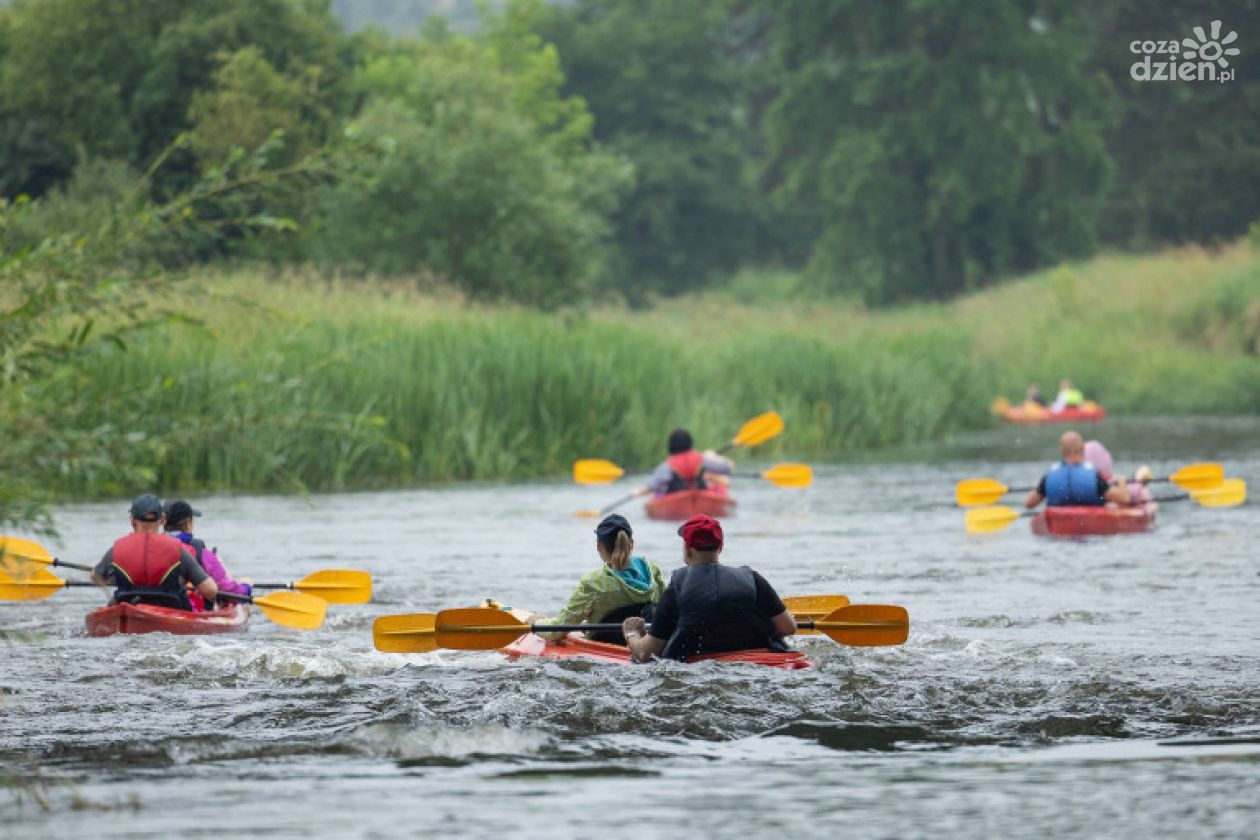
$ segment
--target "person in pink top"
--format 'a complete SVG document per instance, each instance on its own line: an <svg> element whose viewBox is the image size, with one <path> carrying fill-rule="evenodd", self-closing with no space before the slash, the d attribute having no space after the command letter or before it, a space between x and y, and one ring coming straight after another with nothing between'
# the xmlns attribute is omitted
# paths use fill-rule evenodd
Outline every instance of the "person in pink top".
<svg viewBox="0 0 1260 840"><path fill-rule="evenodd" d="M1107 449L1099 441L1091 440L1084 443L1084 460L1095 468L1099 475L1109 482L1113 481L1113 461Z"/></svg>
<svg viewBox="0 0 1260 840"><path fill-rule="evenodd" d="M180 499L166 503L166 531L186 546L188 550L217 584L219 591L248 596L252 595L252 583L246 579L239 581L232 578L215 552L207 548L202 540L195 538L192 533L193 518L201 516L201 512L194 509L186 500Z"/></svg>
<svg viewBox="0 0 1260 840"><path fill-rule="evenodd" d="M1128 483L1131 504L1143 504L1153 501L1153 496L1147 485L1149 484L1153 476L1149 466L1143 465L1136 470L1134 480Z"/></svg>

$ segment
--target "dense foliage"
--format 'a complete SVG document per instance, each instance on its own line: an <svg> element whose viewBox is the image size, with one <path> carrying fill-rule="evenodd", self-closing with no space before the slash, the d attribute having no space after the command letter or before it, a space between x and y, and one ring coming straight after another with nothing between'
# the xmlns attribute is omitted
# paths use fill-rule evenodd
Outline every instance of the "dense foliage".
<svg viewBox="0 0 1260 840"><path fill-rule="evenodd" d="M805 271L804 290L840 293L875 303L948 295L1098 249L1235 238L1260 215L1260 95L1249 33L1260 31L1258 0L1153 6L1136 0L1105 0L1088 6L1056 0L891 0L877 4L855 0L670 0L483 3L481 25L469 28L473 2L416 4L379 0L18 0L0 11L0 196L27 194L60 205L42 219L68 221L93 213L125 168L144 172L176 138L187 138L146 187L164 201L207 173L267 144L268 165L277 170L327 146L358 145L329 178L256 211L303 220L301 235L185 242L178 264L237 254L316 263L342 273L404 275L456 287L473 296L551 307L612 291L634 302L708 286L749 267L780 266ZM1241 35L1229 83L1139 81L1131 77L1133 41L1176 42L1216 20ZM451 14L462 35L428 15L439 7Z"/></svg>
<svg viewBox="0 0 1260 840"><path fill-rule="evenodd" d="M986 330L934 323L923 337L885 333L800 335L797 325L732 324L688 298L681 335L650 319L626 330L617 319L582 321L608 299L644 306L657 297L718 286L739 299L840 297L840 306L945 297L1097 251L1236 239L1260 216L1259 0L1152 5L1141 0L991 0L798 0L486 1L477 27L467 27L469 3L364 0L18 0L0 6L0 427L0 522L37 520L52 492L122 493L148 481L196 487L346 486L553 471L580 449L649 461L666 416L713 437L770 402L793 418L795 444L810 452L915 439L978 420L989 391L1033 374L1048 382L1072 367L1090 388L1106 387L1106 359L1086 352L1114 323L1087 313L1107 310L1069 265L1049 275L1048 311L996 313L1020 338L985 350ZM1187 409L1254 410L1260 297L1253 265L1200 298L1146 314L1189 347L1146 347L1113 404L1134 406L1164 381ZM342 320L339 307L295 326L283 317L329 277L369 292L382 275L400 284L564 313L504 312L481 323L461 316L417 329ZM296 264L308 279L261 325L215 303L199 327L198 265L245 261L257 286L279 285ZM1198 28L1231 44L1229 82L1135 80L1133 43L1178 43ZM456 13L452 24L417 14L437 5ZM685 382L721 382L720 392L696 395ZM1002 363L1016 347L1040 362ZM1028 333L1059 338L1031 348Z"/></svg>

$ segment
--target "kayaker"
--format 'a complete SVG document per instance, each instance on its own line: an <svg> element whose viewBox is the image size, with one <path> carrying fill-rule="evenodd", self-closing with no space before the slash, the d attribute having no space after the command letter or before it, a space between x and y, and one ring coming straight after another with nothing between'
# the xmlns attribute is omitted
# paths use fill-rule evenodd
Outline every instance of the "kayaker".
<svg viewBox="0 0 1260 840"><path fill-rule="evenodd" d="M567 603L554 622L560 624L593 623L614 623L633 616L650 618L652 608L660 598L665 587L662 572L655 564L633 554L633 532L629 523L622 515L612 514L603 519L595 530L597 551L603 563L600 568L583 576ZM589 639L625 645L624 635L618 630L589 633ZM545 634L552 639L561 638L565 633Z"/></svg>
<svg viewBox="0 0 1260 840"><path fill-rule="evenodd" d="M1050 469L1040 481L1036 489L1031 492L1025 502L1026 507L1034 508L1044 500L1048 506L1101 506L1108 502L1127 504L1129 500L1127 486L1122 483L1110 485L1092 464L1085 461L1085 446L1081 435L1073 430L1062 434L1060 441L1061 461Z"/></svg>
<svg viewBox="0 0 1260 840"><path fill-rule="evenodd" d="M236 581L229 574L215 551L208 549L203 541L193 536L193 519L202 515L200 511L194 509L189 502L183 499L178 499L165 504L165 531L180 541L209 575L214 579L219 591L248 596L252 595L252 586L249 580ZM194 600L192 604L194 609L205 608Z"/></svg>
<svg viewBox="0 0 1260 840"><path fill-rule="evenodd" d="M686 429L678 428L671 431L668 440L669 457L656 467L648 484L649 490L658 496L690 489L709 489L725 492L733 466L732 460L711 450L702 453L694 450L692 436Z"/></svg>
<svg viewBox="0 0 1260 840"><path fill-rule="evenodd" d="M1083 452L1084 461L1088 464L1093 466L1102 477L1111 484L1113 477L1113 461L1109 452L1101 442L1095 440L1085 441Z"/></svg>
<svg viewBox="0 0 1260 840"><path fill-rule="evenodd" d="M160 532L165 516L161 501L153 494L142 494L133 501L129 513L133 533L117 540L105 553L91 576L97 584L117 587L112 602L136 600L157 605L190 609L184 586L191 585L200 597L210 602L218 593L218 586L179 541Z"/></svg>
<svg viewBox="0 0 1260 840"><path fill-rule="evenodd" d="M1153 496L1147 485L1152 481L1153 476L1151 468L1145 464L1136 469L1134 480L1128 483L1128 488L1131 505L1141 505L1154 501Z"/></svg>
<svg viewBox="0 0 1260 840"><path fill-rule="evenodd" d="M1038 385L1033 384L1028 387L1026 392L1025 401L1026 405L1035 405L1044 408L1048 405L1047 401L1042 395Z"/></svg>
<svg viewBox="0 0 1260 840"><path fill-rule="evenodd" d="M1072 382L1065 377L1061 382L1059 392L1050 407L1052 412L1062 412L1065 408L1083 406L1084 400L1083 392L1073 386Z"/></svg>
<svg viewBox="0 0 1260 840"><path fill-rule="evenodd" d="M795 620L773 588L760 574L746 566L734 567L722 565L718 560L724 544L724 535L718 519L698 514L686 521L677 531L683 537L685 566L675 571L654 612L650 631L643 617L634 617L624 620L622 630L635 661L646 662L654 658L683 659L692 655L751 649L789 650L782 640L796 632Z"/></svg>

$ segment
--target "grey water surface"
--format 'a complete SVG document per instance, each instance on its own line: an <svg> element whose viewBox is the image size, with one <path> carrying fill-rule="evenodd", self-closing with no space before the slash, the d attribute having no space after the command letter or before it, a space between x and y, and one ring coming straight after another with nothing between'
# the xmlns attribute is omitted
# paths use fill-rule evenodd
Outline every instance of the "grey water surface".
<svg viewBox="0 0 1260 840"><path fill-rule="evenodd" d="M373 651L370 624L377 615L468 605L492 595L510 605L555 613L580 575L596 565L591 521L571 514L623 496L624 487L586 488L564 483L463 485L414 491L320 496L199 498L199 532L238 575L284 582L324 567L368 568L377 582L372 605L332 607L322 630L301 634L256 616L246 635L86 638L82 616L104 597L91 589L68 590L40 603L0 603L0 726L0 770L28 780L48 807L20 786L0 786L0 837L144 838L218 829L259 837L675 837L780 833L786 836L1255 837L1260 825L1260 523L1255 506L1216 510L1168 503L1153 533L1063 542L1033 537L1023 519L1001 534L970 538L952 496L959 478L989 475L1016 486L1034 482L1053 456L1059 428L1004 429L819 467L814 488L795 492L748 480L736 486L739 513L727 520L727 562L757 567L782 594L845 593L855 602L904 604L913 627L904 647L846 648L819 637L800 641L818 667L801 673L730 664L619 667L576 662L508 661L495 651L394 655ZM1113 421L1084 430L1105 440L1122 472L1146 461L1159 476L1191 461L1214 460L1260 489L1260 425L1254 419ZM68 505L57 512L64 543L49 545L63 559L90 563L127 528L125 502ZM668 570L681 561L674 525L645 520L638 503L627 507L641 552Z"/></svg>

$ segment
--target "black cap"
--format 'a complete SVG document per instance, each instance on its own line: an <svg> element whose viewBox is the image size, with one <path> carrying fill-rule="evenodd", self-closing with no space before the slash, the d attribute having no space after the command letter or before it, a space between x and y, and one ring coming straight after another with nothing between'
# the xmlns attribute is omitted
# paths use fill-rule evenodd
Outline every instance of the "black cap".
<svg viewBox="0 0 1260 840"><path fill-rule="evenodd" d="M189 502L182 499L178 499L167 503L165 508L168 524L174 524L179 523L190 517L199 517L202 515L200 511L193 509Z"/></svg>
<svg viewBox="0 0 1260 840"><path fill-rule="evenodd" d="M131 517L143 522L156 522L162 517L163 507L159 498L152 494L142 494L133 501L130 510Z"/></svg>
<svg viewBox="0 0 1260 840"><path fill-rule="evenodd" d="M678 454L693 449L693 440L691 435L687 430L679 428L672 431L669 436L668 443L668 451L670 455Z"/></svg>
<svg viewBox="0 0 1260 840"><path fill-rule="evenodd" d="M629 522L622 516L618 514L610 514L602 520L594 531L600 542L610 549L615 546L617 535L620 531L625 531L627 535L632 537L633 533Z"/></svg>

